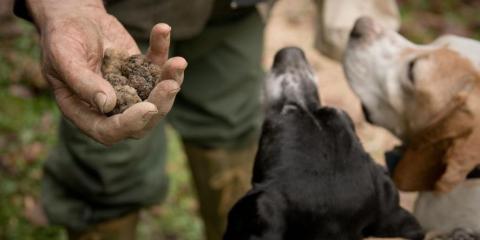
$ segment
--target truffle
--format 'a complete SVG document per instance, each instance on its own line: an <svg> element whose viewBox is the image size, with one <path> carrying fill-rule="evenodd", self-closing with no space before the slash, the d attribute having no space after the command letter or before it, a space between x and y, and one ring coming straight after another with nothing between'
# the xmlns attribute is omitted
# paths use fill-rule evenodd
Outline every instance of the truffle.
<svg viewBox="0 0 480 240"><path fill-rule="evenodd" d="M105 52L102 65L102 73L104 77L113 87L116 93L117 101L115 108L108 114L115 114L123 112L132 105L147 99L150 93L155 86L157 82L161 80L161 70L160 66L154 64L143 55L139 54L130 56L120 50L108 49Z"/></svg>

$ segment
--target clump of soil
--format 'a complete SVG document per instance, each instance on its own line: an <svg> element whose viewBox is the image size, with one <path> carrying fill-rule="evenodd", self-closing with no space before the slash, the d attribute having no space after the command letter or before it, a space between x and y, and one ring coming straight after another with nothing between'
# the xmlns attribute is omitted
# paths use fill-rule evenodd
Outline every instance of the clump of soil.
<svg viewBox="0 0 480 240"><path fill-rule="evenodd" d="M157 82L161 80L161 67L150 62L145 56L140 54L129 56L125 53L119 50L111 49L107 49L104 55L102 67L102 71L104 78L111 83L117 95L117 103L114 109L108 114L114 114L121 113L134 104L146 100Z"/></svg>

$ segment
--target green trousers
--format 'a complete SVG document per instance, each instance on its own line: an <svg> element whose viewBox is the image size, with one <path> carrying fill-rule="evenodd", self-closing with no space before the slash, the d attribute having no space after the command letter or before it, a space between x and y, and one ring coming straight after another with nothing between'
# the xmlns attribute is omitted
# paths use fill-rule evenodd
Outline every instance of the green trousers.
<svg viewBox="0 0 480 240"><path fill-rule="evenodd" d="M260 93L262 86L263 72L261 68L261 58L263 43L263 22L256 11L241 18L207 25L203 32L191 39L173 42L171 55L182 56L189 62L181 92L177 97L173 109L167 117L167 121L175 128L186 144L203 149L242 149L255 143L260 121ZM42 204L51 223L63 226L72 231L83 231L96 224L130 214L145 206L158 203L165 197L168 183L164 170L166 158L165 121L161 123L146 136L139 140L126 140L110 147L102 146L86 136L65 119L61 119L58 144L51 152L45 164L45 172L42 191ZM195 176L195 166L201 166L201 163L190 164ZM253 161L253 157L249 157L244 161ZM200 156L197 161L202 161Z"/></svg>

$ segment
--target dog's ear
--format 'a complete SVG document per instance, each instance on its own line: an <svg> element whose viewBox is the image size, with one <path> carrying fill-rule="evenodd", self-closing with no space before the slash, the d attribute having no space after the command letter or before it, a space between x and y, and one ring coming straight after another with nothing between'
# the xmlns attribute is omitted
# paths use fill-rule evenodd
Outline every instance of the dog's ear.
<svg viewBox="0 0 480 240"><path fill-rule="evenodd" d="M417 240L424 239L424 232L414 216L408 212L399 205L399 196L398 191L383 167L376 165L374 171L374 182L377 195L378 206L377 209L379 211L376 218L372 223L364 229L363 233L365 237L371 236L376 237L400 237L408 239L413 239Z"/></svg>
<svg viewBox="0 0 480 240"><path fill-rule="evenodd" d="M423 131L412 137L412 141L408 144L403 156L394 170L393 174L393 178L398 188L404 191L425 191L435 189L436 182L445 172L450 167L449 165L463 159L462 152L455 150L464 144L464 139L469 138L475 126L474 118L469 110L464 108L461 108L451 113L451 114L437 123L432 125Z"/></svg>
<svg viewBox="0 0 480 240"><path fill-rule="evenodd" d="M480 143L480 134L479 129L474 129L472 133L463 138L455 139L453 143L449 148L444 157L444 161L446 164L446 169L439 179L435 182L435 190L443 192L451 191L454 187L466 179L470 172L474 170L480 163L478 156L480 156L480 149L478 144Z"/></svg>
<svg viewBox="0 0 480 240"><path fill-rule="evenodd" d="M235 204L229 213L226 231L222 240L274 240L282 238L284 223L284 218L283 213L284 209L283 201L280 196L271 193L269 194L262 191L258 191L252 190Z"/></svg>
<svg viewBox="0 0 480 240"><path fill-rule="evenodd" d="M442 111L432 116L426 128L410 136L403 157L399 162L393 172L393 178L398 188L405 191L424 191L437 189L446 190L454 186L453 182L458 183L469 173L463 173L469 163L463 163L466 159L465 153L471 151L470 149L464 153L455 149L460 149L468 142L464 140L469 137L476 127L475 115L478 111L480 102L476 96L480 77L477 72L469 69L460 72L469 74L454 75L456 78L454 86L447 84L442 86L450 91L456 92L450 100L444 107ZM443 177L442 183L437 184L437 181ZM474 147L471 149L476 149L479 147ZM458 171L462 168L462 172Z"/></svg>

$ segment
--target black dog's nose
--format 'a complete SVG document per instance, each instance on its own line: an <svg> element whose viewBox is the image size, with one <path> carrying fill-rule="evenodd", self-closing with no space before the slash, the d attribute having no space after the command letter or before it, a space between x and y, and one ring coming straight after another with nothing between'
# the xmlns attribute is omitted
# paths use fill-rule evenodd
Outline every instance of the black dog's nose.
<svg viewBox="0 0 480 240"><path fill-rule="evenodd" d="M275 55L273 65L271 71L266 80L266 87L265 91L269 104L274 111L282 110L284 106L294 104L303 108L315 109L320 105L319 100L315 76L311 67L306 58L305 54L300 48L294 47L289 47L279 50Z"/></svg>
<svg viewBox="0 0 480 240"><path fill-rule="evenodd" d="M361 18L357 19L350 33L350 39L355 40L360 39L366 35L367 35L367 33L373 29L374 24L373 20L369 17L359 17Z"/></svg>
<svg viewBox="0 0 480 240"><path fill-rule="evenodd" d="M282 49L277 52L274 58L273 69L282 69L288 66L297 66L300 64L306 63L306 58L304 53L300 48L296 47L287 47Z"/></svg>

